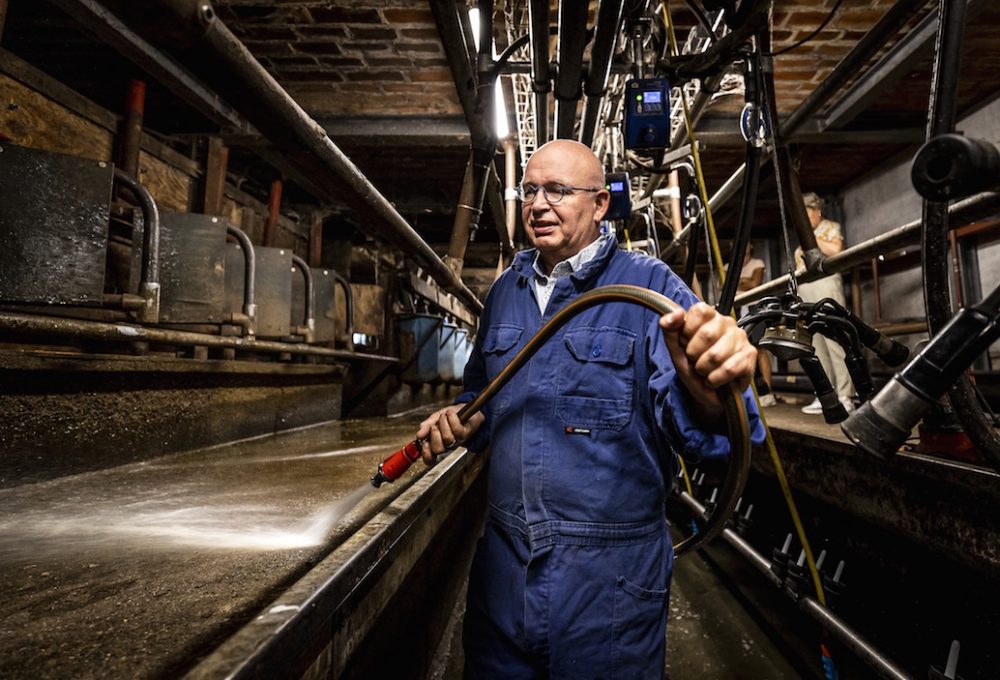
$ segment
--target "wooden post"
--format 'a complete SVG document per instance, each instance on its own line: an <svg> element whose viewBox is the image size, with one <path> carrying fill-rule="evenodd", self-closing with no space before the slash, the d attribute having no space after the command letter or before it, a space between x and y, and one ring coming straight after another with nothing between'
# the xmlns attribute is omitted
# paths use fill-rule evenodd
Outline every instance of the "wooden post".
<svg viewBox="0 0 1000 680"><path fill-rule="evenodd" d="M210 215L223 215L223 208L226 175L228 164L229 148L225 146L220 138L210 136L208 143L205 171L203 202L203 213Z"/></svg>
<svg viewBox="0 0 1000 680"><path fill-rule="evenodd" d="M0 43L2 43L2 39L8 5L8 0L0 0Z"/></svg>
<svg viewBox="0 0 1000 680"><path fill-rule="evenodd" d="M310 235L309 252L309 263L311 267L320 267L322 259L322 246L324 215L321 211L314 212Z"/></svg>

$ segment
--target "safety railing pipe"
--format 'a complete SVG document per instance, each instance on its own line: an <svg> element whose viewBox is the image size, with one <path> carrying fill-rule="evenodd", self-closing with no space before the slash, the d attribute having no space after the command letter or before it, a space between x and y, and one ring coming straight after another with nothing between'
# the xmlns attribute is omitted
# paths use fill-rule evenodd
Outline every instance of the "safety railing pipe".
<svg viewBox="0 0 1000 680"><path fill-rule="evenodd" d="M353 351L354 346L353 341L353 299L350 285L346 278L335 271L330 270L330 274L334 279L343 289L345 297L345 310L346 332L347 337L346 342L349 350Z"/></svg>
<svg viewBox="0 0 1000 680"><path fill-rule="evenodd" d="M854 267L868 263L873 257L919 243L921 234L922 221L918 219L850 247L824 260L822 272L808 272L802 268L796 270L796 278L801 282L812 281L836 273L841 273ZM949 214L955 222L965 224L987 217L994 211L1000 208L1000 195L992 193L982 193L954 203L949 208ZM736 297L734 304L738 306L748 304L764 296L779 294L786 290L790 276L786 274L743 293Z"/></svg>
<svg viewBox="0 0 1000 680"><path fill-rule="evenodd" d="M592 144L603 99L607 88L616 41L623 14L624 0L602 0L599 7L594 34L594 41L591 51L591 58L584 88L585 101L579 141L589 146Z"/></svg>
<svg viewBox="0 0 1000 680"><path fill-rule="evenodd" d="M243 303L242 312L246 319L237 321L245 327L248 336L255 335L256 317L255 287L256 277L256 258L253 244L245 232L232 225L227 225L227 233L234 238L242 250L244 257L244 272Z"/></svg>
<svg viewBox="0 0 1000 680"><path fill-rule="evenodd" d="M550 57L549 42L550 7L549 0L528 0L529 32L531 49L532 87L535 97L535 121L536 149L547 142L549 135L548 94L551 90L549 61Z"/></svg>
<svg viewBox="0 0 1000 680"><path fill-rule="evenodd" d="M801 610L820 623L825 629L853 652L882 678L890 680L910 680L910 677L891 660L862 638L857 632L830 610L811 597L804 596L798 598L797 602ZM754 566L768 581L781 588L782 581L771 569L771 561L762 555L737 533L727 527L720 535ZM704 516L707 508L686 492L681 492L680 496L682 501L700 515Z"/></svg>
<svg viewBox="0 0 1000 680"><path fill-rule="evenodd" d="M143 236L139 295L146 301L144 307L137 312L137 320L146 323L155 323L159 322L160 286L159 280L160 238L160 220L157 204L147 189L134 178L119 168L114 169L114 181L128 189L133 195L143 214Z"/></svg>
<svg viewBox="0 0 1000 680"><path fill-rule="evenodd" d="M311 270L308 264L304 259L297 255L292 254L292 262L302 273L304 281L304 333L306 342L312 342L314 338L315 328L315 290Z"/></svg>
<svg viewBox="0 0 1000 680"><path fill-rule="evenodd" d="M396 358L303 344L275 341L256 340L235 336L223 336L121 323L110 323L28 314L0 312L0 333L50 337L67 337L101 341L130 343L143 341L178 346L241 349L255 352L320 356L343 359L371 359L396 363Z"/></svg>
<svg viewBox="0 0 1000 680"><path fill-rule="evenodd" d="M175 55L187 64L204 81L221 95L305 175L313 178L327 201L346 203L392 244L399 248L427 271L442 287L451 292L478 314L483 304L445 264L432 249L334 143L319 124L313 120L264 68L216 15L212 5L204 0L137 0L123 9L147 38L158 43L168 42Z"/></svg>

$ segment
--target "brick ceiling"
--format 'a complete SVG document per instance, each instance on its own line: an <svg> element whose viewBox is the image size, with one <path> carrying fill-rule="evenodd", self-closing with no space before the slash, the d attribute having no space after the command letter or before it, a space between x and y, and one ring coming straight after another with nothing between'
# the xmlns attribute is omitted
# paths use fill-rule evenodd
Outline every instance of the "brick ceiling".
<svg viewBox="0 0 1000 680"><path fill-rule="evenodd" d="M469 147L462 111L432 12L426 0L215 0L219 16L298 102L330 131L331 136L429 241L446 242ZM922 128L926 112L931 53L927 50L915 56L907 73L878 87L867 105L843 120L838 137L815 136L801 145L803 186L831 193L889 157L914 145L897 133ZM52 6L32 0L11 0L3 46L114 111L118 109L127 78L142 74L108 47L100 44ZM787 116L803 101L893 4L892 0L844 0L831 21L810 43L775 59L776 94L780 113ZM1000 93L1000 10L991 3L968 26L959 110L968 111ZM743 100L733 95L710 107L698 127L707 134L705 162L710 190L717 188L741 161L742 151L733 141L733 119ZM773 39L776 52L796 42L818 27L835 4L835 0L775 0ZM147 117L148 126L166 136L214 132L211 125L152 84ZM772 230L777 222L773 204L773 185L764 184L757 226ZM693 17L679 0L669 4L681 38L693 24ZM270 170L248 162L245 172L250 181L266 186ZM898 38L902 39L920 23L920 14ZM871 136L877 130L896 133L882 140ZM843 135L843 130L861 131L855 141ZM507 43L499 24L496 29L499 44ZM501 17L505 0L496 0L497 15ZM733 222L723 213L720 220L723 229ZM929 1L924 14L937 4Z"/></svg>

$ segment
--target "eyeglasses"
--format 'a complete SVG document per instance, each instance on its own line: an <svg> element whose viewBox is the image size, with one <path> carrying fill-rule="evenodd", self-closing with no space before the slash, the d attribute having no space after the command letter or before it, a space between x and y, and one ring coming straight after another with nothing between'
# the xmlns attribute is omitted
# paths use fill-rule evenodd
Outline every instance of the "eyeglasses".
<svg viewBox="0 0 1000 680"><path fill-rule="evenodd" d="M544 195L546 200L549 204L557 204L574 191L593 192L597 192L602 189L596 188L588 188L571 186L558 184L546 186L538 186L531 184L525 184L516 188L517 198L525 205L533 203L540 190Z"/></svg>

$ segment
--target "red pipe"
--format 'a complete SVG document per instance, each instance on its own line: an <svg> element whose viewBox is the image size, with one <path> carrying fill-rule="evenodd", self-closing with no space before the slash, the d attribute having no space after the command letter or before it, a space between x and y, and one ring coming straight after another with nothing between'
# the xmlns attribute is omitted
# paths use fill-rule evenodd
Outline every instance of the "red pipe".
<svg viewBox="0 0 1000 680"><path fill-rule="evenodd" d="M280 215L280 207L282 195L283 183L280 178L274 180L271 185L268 216L265 228L264 239L264 246L273 246L276 235Z"/></svg>
<svg viewBox="0 0 1000 680"><path fill-rule="evenodd" d="M118 157L118 165L125 173L134 178L138 179L140 145L143 125L146 86L145 82L138 80L130 80L125 105L125 115L121 124L121 130L120 147Z"/></svg>

